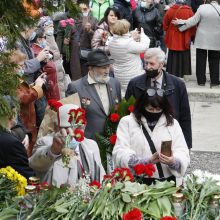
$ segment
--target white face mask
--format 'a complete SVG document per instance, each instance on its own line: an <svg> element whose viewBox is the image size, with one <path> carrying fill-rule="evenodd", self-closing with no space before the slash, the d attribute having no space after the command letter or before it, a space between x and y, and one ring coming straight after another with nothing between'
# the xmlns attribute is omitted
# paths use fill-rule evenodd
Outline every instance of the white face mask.
<svg viewBox="0 0 220 220"><path fill-rule="evenodd" d="M126 2L130 3L130 0L126 0Z"/></svg>
<svg viewBox="0 0 220 220"><path fill-rule="evenodd" d="M89 13L90 12L84 12L82 13L84 17L87 17Z"/></svg>
<svg viewBox="0 0 220 220"><path fill-rule="evenodd" d="M147 7L146 6L146 2L141 1L140 6L143 8Z"/></svg>

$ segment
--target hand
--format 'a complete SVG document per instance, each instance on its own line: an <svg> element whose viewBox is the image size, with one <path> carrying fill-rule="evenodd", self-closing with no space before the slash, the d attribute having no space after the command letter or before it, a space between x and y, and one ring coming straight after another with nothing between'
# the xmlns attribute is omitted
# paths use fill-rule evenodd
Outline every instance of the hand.
<svg viewBox="0 0 220 220"><path fill-rule="evenodd" d="M41 51L40 52L37 56L36 58L37 58L39 62L41 62L46 59L47 59L47 58L49 55L49 49L50 48L46 47Z"/></svg>
<svg viewBox="0 0 220 220"><path fill-rule="evenodd" d="M69 45L70 43L70 38L64 38L64 43L65 45Z"/></svg>
<svg viewBox="0 0 220 220"><path fill-rule="evenodd" d="M159 156L160 162L167 165L171 165L174 164L175 161L173 156L170 157L166 156L165 155L160 153Z"/></svg>
<svg viewBox="0 0 220 220"><path fill-rule="evenodd" d="M140 35L137 29L137 27L135 30L131 32L131 34L134 40L136 41L140 41ZM142 31L142 30L141 29L141 31Z"/></svg>
<svg viewBox="0 0 220 220"><path fill-rule="evenodd" d="M27 151L28 148L29 146L29 136L26 134L24 139L23 139L22 143Z"/></svg>
<svg viewBox="0 0 220 220"><path fill-rule="evenodd" d="M42 87L44 83L45 85L47 77L46 75L46 72L42 73L35 81L35 85Z"/></svg>
<svg viewBox="0 0 220 220"><path fill-rule="evenodd" d="M166 11L170 9L170 6L169 5L165 5L164 10Z"/></svg>
<svg viewBox="0 0 220 220"><path fill-rule="evenodd" d="M158 152L157 152L153 154L149 161L149 163L155 164L160 162L159 157L159 156Z"/></svg>
<svg viewBox="0 0 220 220"><path fill-rule="evenodd" d="M65 144L65 138L69 133L72 137L73 135L73 129L71 128L66 128L68 129L63 128L58 132L56 133L53 139L53 143L51 147L51 152L56 155L62 154L61 153L61 152Z"/></svg>
<svg viewBox="0 0 220 220"><path fill-rule="evenodd" d="M176 18L174 21L173 19L171 23L177 26L177 25L181 25L185 24L185 20L179 19Z"/></svg>

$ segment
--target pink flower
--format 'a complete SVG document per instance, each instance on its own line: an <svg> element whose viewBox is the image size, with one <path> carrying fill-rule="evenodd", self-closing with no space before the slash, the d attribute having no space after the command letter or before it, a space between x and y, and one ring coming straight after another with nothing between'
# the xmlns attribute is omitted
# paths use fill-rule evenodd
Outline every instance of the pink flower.
<svg viewBox="0 0 220 220"><path fill-rule="evenodd" d="M68 23L73 26L74 24L74 19L70 18L71 19L67 19L66 22L67 23Z"/></svg>
<svg viewBox="0 0 220 220"><path fill-rule="evenodd" d="M61 28L62 27L66 27L67 25L66 20L61 20L60 23Z"/></svg>

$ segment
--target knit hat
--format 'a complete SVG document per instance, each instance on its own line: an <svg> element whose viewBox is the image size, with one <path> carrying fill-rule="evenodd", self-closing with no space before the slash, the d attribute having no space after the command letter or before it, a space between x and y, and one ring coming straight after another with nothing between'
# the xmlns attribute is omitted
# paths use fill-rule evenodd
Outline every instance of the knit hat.
<svg viewBox="0 0 220 220"><path fill-rule="evenodd" d="M52 19L48 16L43 16L45 17L41 17L38 23L38 27L43 27L44 28L46 26L53 24L53 23Z"/></svg>

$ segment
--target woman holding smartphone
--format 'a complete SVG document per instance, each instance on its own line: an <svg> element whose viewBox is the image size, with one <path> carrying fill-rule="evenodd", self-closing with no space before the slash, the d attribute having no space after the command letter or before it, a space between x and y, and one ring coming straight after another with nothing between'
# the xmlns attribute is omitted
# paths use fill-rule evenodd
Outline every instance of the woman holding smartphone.
<svg viewBox="0 0 220 220"><path fill-rule="evenodd" d="M145 164L150 163L155 164L156 171L152 178L144 178L143 182L149 185L153 183L157 180L163 181L167 180L169 181L173 180L180 186L182 182L182 178L184 175L190 162L189 151L181 129L179 123L174 119L172 110L163 89L149 88L136 102L133 113L128 116L123 117L119 123L117 131L117 140L113 150L113 157L116 167L128 167L132 169L136 164ZM165 150L160 147L165 144L166 145Z"/></svg>

